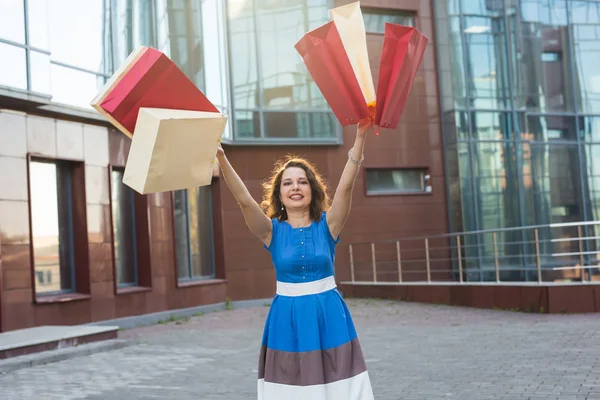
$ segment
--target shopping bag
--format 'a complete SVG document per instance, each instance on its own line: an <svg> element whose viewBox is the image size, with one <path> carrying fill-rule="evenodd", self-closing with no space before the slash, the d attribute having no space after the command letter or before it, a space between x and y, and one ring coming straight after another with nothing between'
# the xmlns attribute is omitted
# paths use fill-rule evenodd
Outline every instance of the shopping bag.
<svg viewBox="0 0 600 400"><path fill-rule="evenodd" d="M186 75L164 53L152 48L143 46L133 51L123 64L105 85L103 89L91 102L92 107L105 117L118 129L129 137L133 137L139 110L142 107L214 112L219 112L216 108Z"/></svg>
<svg viewBox="0 0 600 400"><path fill-rule="evenodd" d="M123 183L141 194L155 193L209 185L214 174L217 149L227 122L227 117L218 112L212 112L149 108L140 108L134 135L133 136L124 174Z"/></svg>
<svg viewBox="0 0 600 400"><path fill-rule="evenodd" d="M368 55L365 26L360 6L360 2L355 2L350 4L331 9L329 10L332 19L338 31L347 55L366 102L368 106L373 107L370 113L375 114L375 106L376 97L372 74Z"/></svg>
<svg viewBox="0 0 600 400"><path fill-rule="evenodd" d="M376 110L374 124L382 128L395 129L397 126L416 76L417 71L422 59L429 40L416 28L389 23L385 23L384 40L381 56L377 87Z"/></svg>
<svg viewBox="0 0 600 400"><path fill-rule="evenodd" d="M305 34L294 46L302 58L310 74L341 125L345 126L358 123L362 119L367 118L371 115L361 88L334 21L330 21Z"/></svg>

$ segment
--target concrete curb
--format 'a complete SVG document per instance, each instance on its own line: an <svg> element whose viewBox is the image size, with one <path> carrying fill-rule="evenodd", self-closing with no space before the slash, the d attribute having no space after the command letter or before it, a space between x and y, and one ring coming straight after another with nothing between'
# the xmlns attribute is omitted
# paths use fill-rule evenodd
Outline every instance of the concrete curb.
<svg viewBox="0 0 600 400"><path fill-rule="evenodd" d="M134 341L115 339L110 340L86 344L74 347L69 347L61 349L45 351L28 355L11 358L4 360L0 360L0 375L16 371L22 369L66 360L74 358L87 356L98 353L120 349L135 343Z"/></svg>
<svg viewBox="0 0 600 400"><path fill-rule="evenodd" d="M227 310L227 303L215 303L217 304L204 305L190 308L169 310L165 311L115 319L92 322L84 325L105 326L117 326L121 329L129 329L141 326L152 325L173 318L191 317L196 314ZM234 309L239 308L264 307L271 304L272 298L254 300L236 301L230 303L230 307Z"/></svg>

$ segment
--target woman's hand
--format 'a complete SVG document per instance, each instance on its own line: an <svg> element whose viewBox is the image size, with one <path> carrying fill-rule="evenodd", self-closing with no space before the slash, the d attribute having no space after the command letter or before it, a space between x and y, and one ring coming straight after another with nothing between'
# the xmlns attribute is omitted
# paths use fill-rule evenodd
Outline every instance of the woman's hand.
<svg viewBox="0 0 600 400"><path fill-rule="evenodd" d="M219 159L223 157L224 157L225 154L223 149L220 143L219 144L217 148L217 152L216 157Z"/></svg>
<svg viewBox="0 0 600 400"><path fill-rule="evenodd" d="M366 118L358 122L357 129L357 137L362 138L364 138L372 128L374 120L370 118Z"/></svg>

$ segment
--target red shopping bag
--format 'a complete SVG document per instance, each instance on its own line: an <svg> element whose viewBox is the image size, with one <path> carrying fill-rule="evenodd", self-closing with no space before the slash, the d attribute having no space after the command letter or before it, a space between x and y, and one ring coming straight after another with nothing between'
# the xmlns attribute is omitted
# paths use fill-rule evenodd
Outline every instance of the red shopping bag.
<svg viewBox="0 0 600 400"><path fill-rule="evenodd" d="M413 27L404 26L390 23L386 23L378 78L375 119L374 124L382 128L396 129L403 111L409 94L429 40L418 30Z"/></svg>
<svg viewBox="0 0 600 400"><path fill-rule="evenodd" d="M176 64L160 51L147 47L141 47L133 52L91 103L94 108L103 115L128 137L132 139L140 107L196 111L219 112L216 108L186 75L178 68Z"/></svg>
<svg viewBox="0 0 600 400"><path fill-rule="evenodd" d="M342 126L357 124L361 119L372 117L337 29L333 21L331 21L307 33L294 46L302 58L311 76Z"/></svg>

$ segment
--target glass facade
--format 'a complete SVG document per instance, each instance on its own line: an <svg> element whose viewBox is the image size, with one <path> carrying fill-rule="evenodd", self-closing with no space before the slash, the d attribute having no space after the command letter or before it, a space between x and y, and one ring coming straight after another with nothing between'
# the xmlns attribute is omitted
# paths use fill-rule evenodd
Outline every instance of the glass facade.
<svg viewBox="0 0 600 400"><path fill-rule="evenodd" d="M229 50L232 58L231 69L232 101L235 108L234 119L235 123L234 134L236 140L244 141L259 138L287 141L300 139L314 142L338 140L338 125L327 104L296 51L294 46L304 33L321 25L329 20L328 10L333 3L329 0L287 0L283 1L257 0L242 1L228 0Z"/></svg>
<svg viewBox="0 0 600 400"><path fill-rule="evenodd" d="M577 0L444 0L434 2L439 73L450 224L452 231L494 230L513 227L597 220L600 206L597 189L599 162L597 149L600 131L596 121L600 112L600 76L594 67L600 62L600 2ZM499 262L504 280L536 279L534 237L518 231L503 231L497 236ZM482 234L471 238L465 244L469 280L494 280L494 247L491 236ZM577 231L563 225L539 229L541 263L551 269L559 251L559 241L579 236ZM578 247L578 242L570 242L567 247ZM585 246L596 245L586 240Z"/></svg>
<svg viewBox="0 0 600 400"><path fill-rule="evenodd" d="M328 9L333 6L333 0L289 0L276 2L268 0L93 0L86 1L11 0L0 4L0 59L7 60L1 67L0 88L32 94L54 103L91 110L89 103L112 74L137 46L147 45L165 52L229 119L224 138L229 141L273 143L310 142L337 143L342 135L340 127L293 46L304 33L328 21ZM385 19L411 22L411 16L399 14L390 19L385 15L367 13L367 21Z"/></svg>

